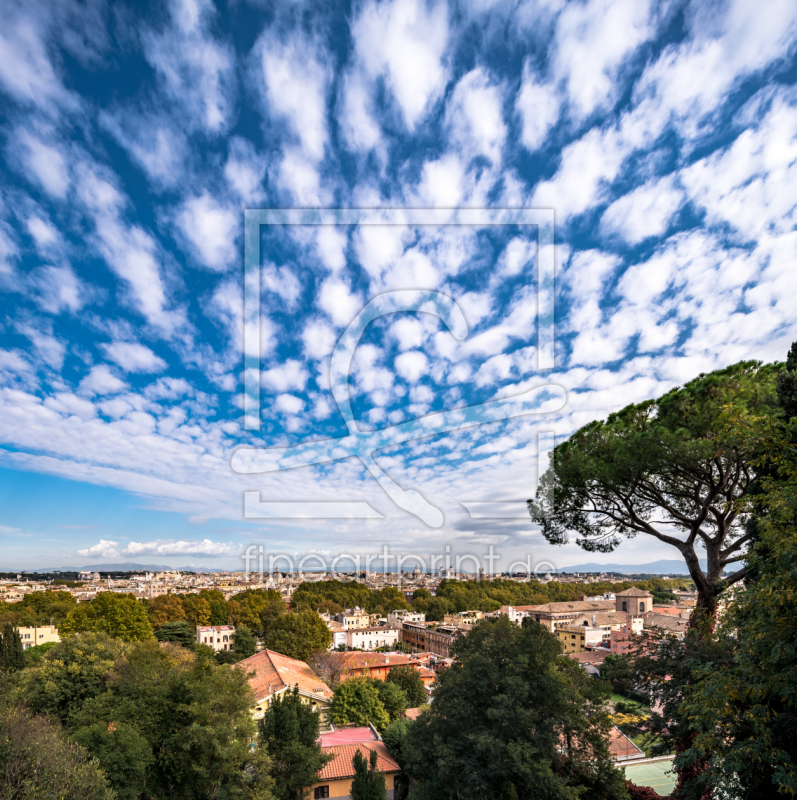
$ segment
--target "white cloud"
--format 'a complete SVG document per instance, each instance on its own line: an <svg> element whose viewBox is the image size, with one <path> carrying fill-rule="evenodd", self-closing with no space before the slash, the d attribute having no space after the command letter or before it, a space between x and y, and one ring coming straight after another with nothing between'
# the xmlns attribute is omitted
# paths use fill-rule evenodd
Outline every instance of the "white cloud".
<svg viewBox="0 0 797 800"><path fill-rule="evenodd" d="M454 89L446 109L446 119L452 144L472 157L478 155L486 157L495 165L500 164L506 133L506 127L503 117L503 99L500 87L491 81L489 76L483 68L477 67L462 78Z"/></svg>
<svg viewBox="0 0 797 800"><path fill-rule="evenodd" d="M424 338L424 330L422 322L416 318L402 317L392 324L390 328L390 334L396 339L401 350L407 350L419 347L423 344Z"/></svg>
<svg viewBox="0 0 797 800"><path fill-rule="evenodd" d="M224 169L226 181L244 204L259 202L264 196L263 185L266 172L266 160L256 152L252 143L241 137L231 137L228 148L228 157Z"/></svg>
<svg viewBox="0 0 797 800"><path fill-rule="evenodd" d="M96 169L84 164L79 167L78 196L94 220L99 251L112 270L129 285L134 304L150 323L168 334L185 325L185 316L182 310L169 310L165 286L160 267L162 256L159 246L153 238L139 226L127 226L120 217L126 200L113 184L110 177L99 174Z"/></svg>
<svg viewBox="0 0 797 800"><path fill-rule="evenodd" d="M100 540L97 544L85 549L78 550L78 555L85 557L118 558L120 554L116 548L118 547L118 542L107 540Z"/></svg>
<svg viewBox="0 0 797 800"><path fill-rule="evenodd" d="M305 409L305 401L294 395L284 393L277 396L274 402L274 407L279 411L284 413L296 415Z"/></svg>
<svg viewBox="0 0 797 800"><path fill-rule="evenodd" d="M36 105L48 111L53 110L53 106L73 108L77 105L76 98L64 89L45 50L41 35L29 18L21 17L12 22L7 16L11 8L5 8L3 29L0 33L0 79L6 91L18 100L32 105Z"/></svg>
<svg viewBox="0 0 797 800"><path fill-rule="evenodd" d="M29 232L35 241L37 248L40 252L49 250L50 246L60 241L60 234L50 221L37 216L32 216L26 220L26 226Z"/></svg>
<svg viewBox="0 0 797 800"><path fill-rule="evenodd" d="M604 233L618 234L630 244L636 244L652 236L660 236L665 232L670 221L683 205L684 193L675 183L674 176L670 174L657 181L643 185L613 202L606 211L600 221Z"/></svg>
<svg viewBox="0 0 797 800"><path fill-rule="evenodd" d="M107 365L101 364L93 367L88 375L83 378L79 385L79 393L87 395L99 395L116 394L129 388L127 384L112 374Z"/></svg>
<svg viewBox="0 0 797 800"><path fill-rule="evenodd" d="M62 368L66 351L66 346L64 342L42 329L41 325L24 324L26 325L18 325L18 330L30 340L40 359L57 371Z"/></svg>
<svg viewBox="0 0 797 800"><path fill-rule="evenodd" d="M395 362L396 371L409 382L414 383L418 381L428 370L428 360L426 356L423 352L416 350L411 350L400 354L396 357Z"/></svg>
<svg viewBox="0 0 797 800"><path fill-rule="evenodd" d="M262 384L275 391L284 392L291 390L304 390L309 374L301 362L295 359L288 359L282 365L262 371Z"/></svg>
<svg viewBox="0 0 797 800"><path fill-rule="evenodd" d="M394 0L379 4L372 2L366 4L352 27L358 58L366 73L373 79L383 76L400 107L407 128L413 131L445 89L448 71L442 59L448 43L448 10L445 2L430 6L421 0Z"/></svg>
<svg viewBox="0 0 797 800"><path fill-rule="evenodd" d="M156 186L169 188L179 184L184 179L184 163L186 156L186 145L184 136L172 126L167 119L148 114L141 114L131 109L113 113L101 112L99 118L100 123L130 155Z"/></svg>
<svg viewBox="0 0 797 800"><path fill-rule="evenodd" d="M86 304L93 294L91 288L78 278L69 266L53 266L49 265L32 270L29 274L28 281L32 289L34 299L41 308L49 313L56 314L66 311L74 313L78 311Z"/></svg>
<svg viewBox="0 0 797 800"><path fill-rule="evenodd" d="M294 136L301 144L304 155L314 161L322 160L328 135L326 117L326 95L329 78L328 70L317 57L312 43L293 40L288 42L276 40L271 34L266 34L259 44L268 114L287 122Z"/></svg>
<svg viewBox="0 0 797 800"><path fill-rule="evenodd" d="M330 356L334 348L337 338L335 331L327 324L320 320L316 319L309 322L304 329L302 333L302 338L305 353L311 358L319 360Z"/></svg>
<svg viewBox="0 0 797 800"><path fill-rule="evenodd" d="M144 373L161 372L166 366L166 362L147 347L139 343L120 342L99 345L105 353L106 357L114 362L127 372Z"/></svg>
<svg viewBox="0 0 797 800"><path fill-rule="evenodd" d="M84 420L90 419L96 416L96 410L93 403L87 400L70 393L59 392L50 397L46 398L44 402L45 406L63 414L76 416Z"/></svg>
<svg viewBox="0 0 797 800"><path fill-rule="evenodd" d="M344 326L349 324L363 307L362 299L355 293L351 293L347 285L339 279L330 278L325 281L321 288L318 301L319 307L327 313L336 325Z"/></svg>
<svg viewBox="0 0 797 800"><path fill-rule="evenodd" d="M556 123L559 117L561 102L560 93L552 83L539 83L529 63L527 62L524 71L522 83L516 101L516 109L521 118L522 126L521 142L530 151L534 151L542 147L548 132Z"/></svg>
<svg viewBox="0 0 797 800"><path fill-rule="evenodd" d="M191 555L199 557L214 557L241 554L241 547L232 543L219 543L206 539L200 541L192 540L171 540L160 539L147 542L130 542L121 553L128 557L146 555L168 556L173 555ZM80 555L85 555L84 551L80 551Z"/></svg>
<svg viewBox="0 0 797 800"><path fill-rule="evenodd" d="M193 254L202 265L217 271L225 271L236 258L236 242L241 216L216 200L206 191L199 196L186 199L177 215L177 223L186 240L190 243Z"/></svg>
<svg viewBox="0 0 797 800"><path fill-rule="evenodd" d="M375 113L373 107L373 92L366 79L360 72L356 71L347 75L344 80L343 87L343 98L338 117L345 141L350 150L367 152L378 147L382 140L381 128L375 118Z"/></svg>
<svg viewBox="0 0 797 800"><path fill-rule="evenodd" d="M193 127L202 127L212 133L219 133L227 127L233 110L235 81L235 59L232 47L215 40L210 32L216 13L212 0L172 0L169 4L172 25L159 35L148 31L142 36L146 58L160 75L166 92L171 101L187 111L189 124Z"/></svg>
<svg viewBox="0 0 797 800"><path fill-rule="evenodd" d="M295 308L301 289L301 285L298 279L290 268L286 266L278 267L270 263L265 263L262 270L262 286L264 291L272 292L280 296L290 310Z"/></svg>
<svg viewBox="0 0 797 800"><path fill-rule="evenodd" d="M22 160L30 173L48 194L59 199L65 198L70 184L70 178L65 155L58 147L47 144L28 131L19 129L17 136L18 140L22 147Z"/></svg>
<svg viewBox="0 0 797 800"><path fill-rule="evenodd" d="M580 120L599 108L611 107L616 100L620 85L617 79L618 69L627 57L641 44L653 35L655 27L651 18L651 0L592 0L588 2L567 4L557 20L554 59L554 73L565 80L572 110Z"/></svg>

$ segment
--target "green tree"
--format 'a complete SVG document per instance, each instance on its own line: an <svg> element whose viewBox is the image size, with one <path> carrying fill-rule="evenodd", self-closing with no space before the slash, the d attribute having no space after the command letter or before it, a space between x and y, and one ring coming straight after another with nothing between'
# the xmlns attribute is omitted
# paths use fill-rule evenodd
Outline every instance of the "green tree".
<svg viewBox="0 0 797 800"><path fill-rule="evenodd" d="M259 725L259 736L271 759L271 772L274 782L274 793L277 800L300 800L304 795L306 788L314 783L319 772L330 758L323 754L318 739L320 728L319 712L303 700L296 687L275 697Z"/></svg>
<svg viewBox="0 0 797 800"><path fill-rule="evenodd" d="M155 631L155 638L160 642L169 642L181 645L186 648L191 649L195 646L196 642L195 630L185 621L175 621L164 624Z"/></svg>
<svg viewBox="0 0 797 800"><path fill-rule="evenodd" d="M239 625L236 629L233 635L233 640L235 652L243 658L249 657L255 654L256 650L257 642L255 637L251 630L245 625Z"/></svg>
<svg viewBox="0 0 797 800"><path fill-rule="evenodd" d="M114 800L115 795L98 765L85 749L65 736L56 724L19 706L0 706L0 796L16 800L104 800Z"/></svg>
<svg viewBox="0 0 797 800"><path fill-rule="evenodd" d="M409 666L399 666L391 669L387 678L387 682L396 684L404 691L407 701L407 707L414 708L424 705L428 702L428 695L425 688L419 671L413 667Z"/></svg>
<svg viewBox="0 0 797 800"><path fill-rule="evenodd" d="M379 692L373 681L366 679L353 679L342 682L336 689L329 711L329 720L336 725L354 724L360 726L371 724L381 731L389 724L390 718L380 698Z"/></svg>
<svg viewBox="0 0 797 800"><path fill-rule="evenodd" d="M351 785L351 800L387 800L386 783L384 775L378 769L378 753L371 749L368 761L363 755L362 751L358 748L353 757L353 764L355 775Z"/></svg>
<svg viewBox="0 0 797 800"><path fill-rule="evenodd" d="M424 601L417 601L420 603L425 603L425 612L427 621L442 621L445 615L451 613L455 610L454 604L445 597L434 597Z"/></svg>
<svg viewBox="0 0 797 800"><path fill-rule="evenodd" d="M689 652L679 654L692 677L677 712L679 720L696 732L689 745L675 760L680 770L698 775L691 788L695 797L708 788L718 790L718 795L750 800L777 794L797 796L797 643L797 616L794 612L794 599L797 595L797 445L797 418L792 414L791 430L782 435L776 431L762 439L761 452L778 467L763 483L759 501L766 511L760 521L755 547L748 553L748 562L754 569L756 580L735 593L723 619L713 651L700 662ZM752 434L761 436L761 428L751 424ZM797 359L794 345L789 357ZM706 765L705 773L694 768Z"/></svg>
<svg viewBox="0 0 797 800"><path fill-rule="evenodd" d="M411 776L423 784L444 776L446 781L435 787L439 800L491 800L545 798L549 800L568 800L581 796L596 800L627 797L621 773L615 768L608 750L608 734L611 724L604 706L609 693L605 683L591 679L577 663L560 655L562 649L553 635L536 623L521 628L504 617L479 621L467 636L454 643L454 664L439 675L433 703L410 727L404 751Z"/></svg>
<svg viewBox="0 0 797 800"><path fill-rule="evenodd" d="M379 680L374 682L376 688L381 702L389 716L390 721L398 720L408 707L407 697L403 689L397 683Z"/></svg>
<svg viewBox="0 0 797 800"><path fill-rule="evenodd" d="M554 449L552 464L541 480L536 500L528 500L530 514L550 543L565 544L571 531L578 533L577 544L588 551L611 552L624 538L643 533L680 551L698 591L698 606L713 619L719 593L746 577L744 566L723 579L723 570L743 559L744 546L753 538L744 526L754 474L755 447L727 422L733 412L769 416L775 412L775 382L780 366L748 361L700 377L654 400L637 403L609 416L605 422L593 421ZM705 548L707 569L700 566L698 548Z"/></svg>
<svg viewBox="0 0 797 800"><path fill-rule="evenodd" d="M394 776L394 800L405 800L409 790L409 778L406 771L407 761L405 751L405 747L410 728L413 723L407 719L399 719L390 723L381 734L384 743L390 753L402 770Z"/></svg>
<svg viewBox="0 0 797 800"><path fill-rule="evenodd" d="M156 630L166 624L181 621L186 621L186 615L181 597L174 594L166 594L152 599L149 603L148 608L148 613L152 627Z"/></svg>
<svg viewBox="0 0 797 800"><path fill-rule="evenodd" d="M193 629L200 626L209 626L211 617L211 610L209 602L205 599L196 594L186 594L181 598L186 620Z"/></svg>
<svg viewBox="0 0 797 800"><path fill-rule="evenodd" d="M75 611L70 612L60 631L62 636L69 636L74 633L93 632L101 632L115 638L130 642L152 639L154 635L147 613L143 605L137 601L134 595L109 592L98 593L93 600L81 603Z"/></svg>
<svg viewBox="0 0 797 800"><path fill-rule="evenodd" d="M15 672L24 668L25 664L24 650L20 636L10 623L5 625L3 633L0 637L0 669L10 672Z"/></svg>
<svg viewBox="0 0 797 800"><path fill-rule="evenodd" d="M309 610L288 614L284 614L274 620L265 633L263 640L265 648L305 662L314 652L327 649L332 641L331 633L324 622L318 614Z"/></svg>
<svg viewBox="0 0 797 800"><path fill-rule="evenodd" d="M24 652L25 663L26 667L40 664L45 655L58 644L55 642L48 642L43 644L34 646L26 649Z"/></svg>
<svg viewBox="0 0 797 800"><path fill-rule="evenodd" d="M75 730L71 735L74 741L86 748L97 760L119 800L137 800L145 788L147 771L154 757L151 747L143 736L131 724L114 722L108 723L101 722Z"/></svg>
<svg viewBox="0 0 797 800"><path fill-rule="evenodd" d="M228 624L229 620L228 615L228 606L223 593L218 590L210 590L204 589L199 592L199 597L207 601L210 608L210 620L209 624L213 626Z"/></svg>
<svg viewBox="0 0 797 800"><path fill-rule="evenodd" d="M258 638L262 638L273 621L285 613L285 605L279 593L273 590L247 590L240 593L230 600L228 604L228 618L230 623L236 626L244 625L250 628Z"/></svg>
<svg viewBox="0 0 797 800"><path fill-rule="evenodd" d="M65 720L82 706L86 700L104 693L107 689L106 679L118 659L124 654L126 647L124 643L103 633L84 633L59 642L44 658L39 665L23 670L20 679L20 695L32 710L51 714Z"/></svg>

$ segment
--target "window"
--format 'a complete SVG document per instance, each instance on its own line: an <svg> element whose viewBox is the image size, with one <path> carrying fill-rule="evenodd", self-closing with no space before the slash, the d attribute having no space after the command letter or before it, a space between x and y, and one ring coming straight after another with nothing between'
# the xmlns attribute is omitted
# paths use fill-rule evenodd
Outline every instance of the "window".
<svg viewBox="0 0 797 800"><path fill-rule="evenodd" d="M314 791L314 800L318 800L330 797L328 785L316 787Z"/></svg>
<svg viewBox="0 0 797 800"><path fill-rule="evenodd" d="M622 603L622 611L626 612L628 610L627 607L627 603L628 602L624 601Z"/></svg>
<svg viewBox="0 0 797 800"><path fill-rule="evenodd" d="M644 612L645 610L645 604L641 602L639 608L640 612Z"/></svg>

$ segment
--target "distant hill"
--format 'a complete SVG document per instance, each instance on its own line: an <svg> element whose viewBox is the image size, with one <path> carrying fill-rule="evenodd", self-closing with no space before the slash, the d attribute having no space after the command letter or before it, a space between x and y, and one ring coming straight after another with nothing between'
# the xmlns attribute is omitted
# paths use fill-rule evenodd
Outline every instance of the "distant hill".
<svg viewBox="0 0 797 800"><path fill-rule="evenodd" d="M40 574L58 572L96 571L101 572L148 572L172 571L176 569L182 572L222 572L227 570L219 568L192 566L184 567L175 567L164 565L142 564L130 562L122 562L120 563L98 564L75 567L44 568L40 569L23 571L28 573L35 572Z"/></svg>
<svg viewBox="0 0 797 800"><path fill-rule="evenodd" d="M559 568L558 572L564 573L583 572L614 572L630 574L638 573L657 574L668 575L666 574L688 575L688 570L685 563L681 560L675 559L665 559L643 564L589 563ZM701 568L705 570L706 566L705 560L700 561Z"/></svg>

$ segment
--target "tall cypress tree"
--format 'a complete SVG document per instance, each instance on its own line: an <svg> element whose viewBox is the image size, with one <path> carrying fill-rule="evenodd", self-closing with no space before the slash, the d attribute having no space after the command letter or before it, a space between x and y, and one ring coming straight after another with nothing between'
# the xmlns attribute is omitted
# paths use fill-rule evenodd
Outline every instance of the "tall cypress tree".
<svg viewBox="0 0 797 800"><path fill-rule="evenodd" d="M19 670L23 668L25 663L24 654L24 650L20 636L9 622L4 629L0 646L0 666L5 670L10 672Z"/></svg>
<svg viewBox="0 0 797 800"><path fill-rule="evenodd" d="M385 776L377 769L378 755L373 749L370 753L370 764L358 749L353 758L353 765L356 773L351 786L351 800L387 800Z"/></svg>

